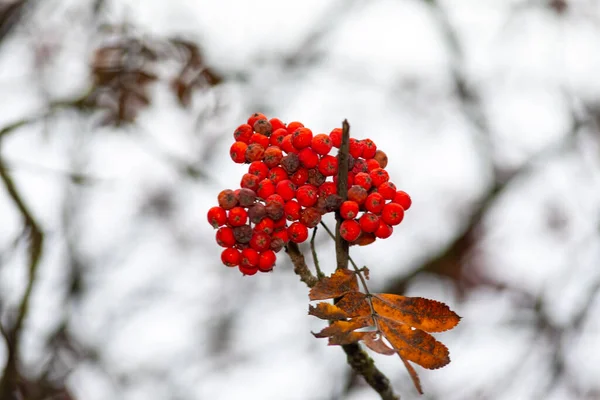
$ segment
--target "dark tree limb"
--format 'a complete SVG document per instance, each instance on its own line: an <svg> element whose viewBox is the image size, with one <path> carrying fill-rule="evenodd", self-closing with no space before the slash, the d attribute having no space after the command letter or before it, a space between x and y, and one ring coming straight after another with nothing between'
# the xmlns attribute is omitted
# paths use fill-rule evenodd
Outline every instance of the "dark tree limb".
<svg viewBox="0 0 600 400"><path fill-rule="evenodd" d="M18 354L20 347L20 340L24 322L29 310L31 296L41 258L43 247L44 236L32 213L22 198L12 178L8 173L7 169L1 156L0 157L0 177L9 196L13 201L23 220L24 230L24 236L26 236L29 242L28 251L28 278L24 294L19 305L17 315L15 321L7 328L3 328L3 336L6 338L7 352L8 353L3 375L0 381L0 399L10 399L16 391L19 379L18 366Z"/></svg>

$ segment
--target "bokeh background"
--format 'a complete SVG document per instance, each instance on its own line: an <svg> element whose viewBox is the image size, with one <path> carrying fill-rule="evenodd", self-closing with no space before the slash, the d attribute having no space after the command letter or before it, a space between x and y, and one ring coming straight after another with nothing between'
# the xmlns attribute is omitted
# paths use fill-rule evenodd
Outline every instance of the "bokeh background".
<svg viewBox="0 0 600 400"><path fill-rule="evenodd" d="M600 399L600 4L593 0L375 0L233 1L1 0L0 11L0 251L1 399L51 400L158 399L368 400L379 396L348 368L343 351L311 336L324 323L307 315L307 292L282 252L274 273L246 277L222 265L206 215L221 188L236 188L245 167L231 163L228 153L234 129L256 111L287 121L299 120L316 132L328 132L347 117L353 137L373 139L389 156L388 170L399 188L411 194L414 204L391 238L351 251L355 261L371 269L371 290L432 298L445 302L463 318L457 329L435 336L450 348L452 363L437 371L418 368L426 395L419 397L398 357L373 356L403 399ZM333 271L333 245L320 231L316 239L322 267Z"/></svg>

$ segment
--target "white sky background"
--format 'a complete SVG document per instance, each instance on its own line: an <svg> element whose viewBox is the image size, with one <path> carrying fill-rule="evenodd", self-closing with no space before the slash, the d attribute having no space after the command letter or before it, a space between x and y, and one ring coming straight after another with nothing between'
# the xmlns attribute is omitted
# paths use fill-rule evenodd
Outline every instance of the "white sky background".
<svg viewBox="0 0 600 400"><path fill-rule="evenodd" d="M324 324L307 316L307 290L293 274L283 252L274 273L246 277L219 264L219 250L205 216L220 189L236 187L245 168L228 161L232 131L256 110L285 121L300 120L316 132L328 132L348 117L355 138L371 137L390 157L388 169L394 182L413 196L413 206L391 238L351 252L358 263L370 265L373 290L439 252L464 226L472 206L490 185L491 167L484 150L503 168L517 167L542 150L562 141L573 123L572 111L599 100L600 38L598 5L590 1L574 1L568 15L559 16L537 6L528 8L522 2L458 0L443 3L463 49L462 65L469 83L478 90L490 133L491 149L462 111L454 95L450 68L455 56L449 49L435 12L420 1L234 1L114 1L106 16L112 23L130 21L142 35L180 35L200 42L209 64L228 77L239 76L211 92L195 94L193 110L181 110L163 83L153 88L154 102L130 129L98 128L71 115L17 131L3 141L2 152L21 191L47 233L46 250L27 328L25 359L34 368L39 363L44 338L56 325L63 310L64 263L67 256L65 229L70 229L85 266L86 295L68 310L72 330L83 343L99 350L101 368L90 363L78 366L68 380L78 399L315 399L337 399L347 378L344 352L310 336ZM489 276L543 299L544 311L556 326L570 325L599 278L600 152L597 141L583 134L571 150L541 158L503 194L485 220L485 234L478 252ZM406 293L444 301L464 318L456 329L436 336L450 348L452 363L438 371L418 369L426 394L419 398L398 358L374 357L404 399L535 399L550 381L550 343L534 336L534 313L519 306L519 299L493 291L476 290L462 301L452 286L437 278L419 278ZM90 30L83 2L64 0L37 12L34 32L21 32L0 48L0 127L43 108L45 97L77 95L88 84L86 65L98 40ZM4 303L16 305L25 281L24 248L10 249L22 224L7 194L0 190L0 292ZM600 327L596 318L587 318L580 332L565 339L567 368L584 394L599 393ZM183 178L164 155L192 161L205 151L213 152L208 181ZM320 58L318 63L287 68L281 59L294 53L312 30L328 25L313 49ZM38 36L59 47L59 55L41 74L34 72L31 45ZM169 193L175 211L164 219L143 212L149 193ZM72 188L59 172L77 168L98 179L89 186ZM218 102L225 104L224 112L196 132L196 115ZM231 327L224 352L214 353L215 333L224 322ZM559 233L548 230L549 211L564 216L567 227ZM60 219L67 200L78 203L70 228ZM368 386L343 398L361 400L379 398ZM322 238L321 265L332 265L332 245ZM547 398L564 399L571 395L560 381ZM201 137L221 133L224 139L208 150ZM597 295L587 315L600 315Z"/></svg>

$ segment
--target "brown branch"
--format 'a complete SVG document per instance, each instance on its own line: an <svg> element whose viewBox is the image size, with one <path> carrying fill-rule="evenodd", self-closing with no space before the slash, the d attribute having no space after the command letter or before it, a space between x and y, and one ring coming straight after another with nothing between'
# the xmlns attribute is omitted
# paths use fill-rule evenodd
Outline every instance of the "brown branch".
<svg viewBox="0 0 600 400"><path fill-rule="evenodd" d="M343 201L347 200L348 182L348 168L350 128L348 121L344 120L342 124L342 140L338 156L337 192ZM336 251L337 269L345 269L348 267L349 249L349 243L342 238L340 234L340 226L343 220L338 210L336 212L336 232L335 243Z"/></svg>
<svg viewBox="0 0 600 400"><path fill-rule="evenodd" d="M0 177L9 195L22 217L24 226L24 234L28 235L29 242L28 255L28 279L26 287L18 309L18 313L16 319L11 327L3 329L7 344L7 350L8 354L4 370L4 374L0 382L0 399L10 399L17 388L19 378L18 371L18 353L20 346L21 333L25 319L28 314L31 296L39 265L42 253L44 236L40 228L33 215L23 200L5 166L4 161L0 156Z"/></svg>
<svg viewBox="0 0 600 400"><path fill-rule="evenodd" d="M395 395L392 388L389 380L376 366L373 359L361 348L359 344L353 343L354 344L341 345L347 356L347 362L356 373L364 377L365 381L379 394L382 400L398 400L401 398ZM338 155L338 172L337 193L341 196L343 200L347 200L348 155L349 157L349 125L347 120L343 120L343 128L342 143ZM318 282L318 278L313 275L306 264L305 259L303 255L296 244L290 242L286 248L286 250L294 266L294 271L308 287L312 287ZM339 236L339 226L342 220L338 212L336 212L336 234L335 238L336 250L337 269L343 268L347 268L349 257L349 244Z"/></svg>

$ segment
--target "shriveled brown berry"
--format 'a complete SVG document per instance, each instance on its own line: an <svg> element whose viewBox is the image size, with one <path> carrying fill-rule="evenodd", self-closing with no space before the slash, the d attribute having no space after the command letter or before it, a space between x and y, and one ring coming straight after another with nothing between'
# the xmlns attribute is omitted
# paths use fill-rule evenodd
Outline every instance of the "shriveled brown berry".
<svg viewBox="0 0 600 400"><path fill-rule="evenodd" d="M259 223L267 214L266 207L261 203L257 203L248 209L248 216L251 222L255 224Z"/></svg>
<svg viewBox="0 0 600 400"><path fill-rule="evenodd" d="M254 123L253 127L254 131L261 134L265 136L270 136L272 132L272 126L270 122L268 120L264 119L259 119Z"/></svg>
<svg viewBox="0 0 600 400"><path fill-rule="evenodd" d="M267 216L271 218L272 220L277 221L284 217L285 213L284 210L284 206L282 203L275 201L268 201L266 207Z"/></svg>
<svg viewBox="0 0 600 400"><path fill-rule="evenodd" d="M282 238L278 237L273 237L270 244L270 249L274 251L275 252L279 252L285 245L285 244Z"/></svg>
<svg viewBox="0 0 600 400"><path fill-rule="evenodd" d="M386 154L386 153L381 150L378 149L375 154L374 158L379 164L381 168L386 168L386 167L388 163L388 158Z"/></svg>
<svg viewBox="0 0 600 400"><path fill-rule="evenodd" d="M308 178L307 183L316 187L320 186L325 182L326 178L317 168L313 168L308 170Z"/></svg>
<svg viewBox="0 0 600 400"><path fill-rule="evenodd" d="M252 237L253 233L252 228L248 225L243 225L233 228L233 230L234 236L238 244L239 243L244 244L249 243Z"/></svg>
<svg viewBox="0 0 600 400"><path fill-rule="evenodd" d="M353 168L357 159L350 154L348 154L348 170L351 171L352 171Z"/></svg>
<svg viewBox="0 0 600 400"><path fill-rule="evenodd" d="M280 164L284 156L280 148L276 146L269 146L264 153L264 157L263 162L267 167L272 168Z"/></svg>
<svg viewBox="0 0 600 400"><path fill-rule="evenodd" d="M314 206L318 211L321 215L327 213L326 206L326 199L323 197L319 197L317 200L316 204Z"/></svg>
<svg viewBox="0 0 600 400"><path fill-rule="evenodd" d="M300 222L305 225L309 228L313 228L318 225L321 220L321 213L314 207L308 207L301 211L300 216Z"/></svg>
<svg viewBox="0 0 600 400"><path fill-rule="evenodd" d="M363 173L367 173L369 172L368 168L367 163L364 159L356 159L356 160L351 170L354 174Z"/></svg>
<svg viewBox="0 0 600 400"><path fill-rule="evenodd" d="M241 188L238 193L238 201L240 206L244 207L248 207L253 205L256 199L256 194L253 190L246 188Z"/></svg>
<svg viewBox="0 0 600 400"><path fill-rule="evenodd" d="M286 156L282 158L281 163L282 166L289 175L290 175L297 171L300 166L300 162L299 157L297 153L290 153L286 155Z"/></svg>
<svg viewBox="0 0 600 400"><path fill-rule="evenodd" d="M348 191L348 200L354 201L360 205L362 205L365 201L368 195L368 192L361 186L357 185L353 185Z"/></svg>
<svg viewBox="0 0 600 400"><path fill-rule="evenodd" d="M261 161L264 157L264 152L265 150L263 146L257 143L252 143L247 147L245 155L247 163L248 162Z"/></svg>
<svg viewBox="0 0 600 400"><path fill-rule="evenodd" d="M232 209L233 208L237 205L238 201L237 196L236 196L234 191L230 189L225 189L218 194L218 200L219 206L226 210Z"/></svg>
<svg viewBox="0 0 600 400"><path fill-rule="evenodd" d="M325 208L326 212L331 212L335 211L339 209L343 201L342 202L342 197L336 194L329 194L325 199Z"/></svg>

